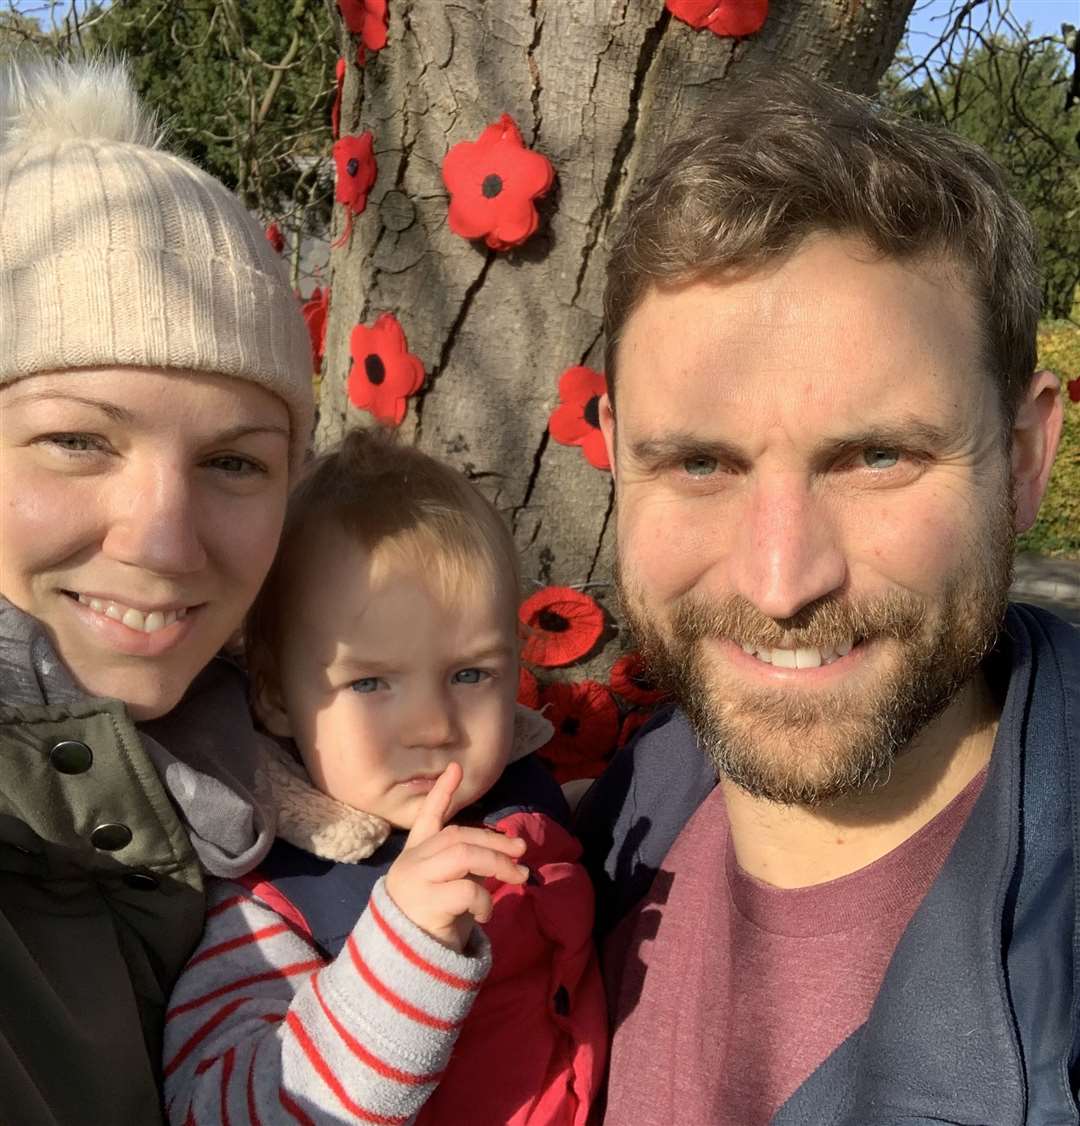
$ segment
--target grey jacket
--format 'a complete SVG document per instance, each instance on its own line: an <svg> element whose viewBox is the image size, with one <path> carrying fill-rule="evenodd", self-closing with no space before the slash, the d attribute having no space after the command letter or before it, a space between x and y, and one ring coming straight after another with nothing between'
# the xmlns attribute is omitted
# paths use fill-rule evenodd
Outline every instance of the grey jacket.
<svg viewBox="0 0 1080 1126"><path fill-rule="evenodd" d="M249 719L242 674L221 658L212 662L169 716L136 727L119 701L85 698L57 658L41 625L0 598L0 1123L9 1126L150 1126L161 1121L158 1068L164 1010L173 983L201 933L205 904L201 870L225 877L242 875L262 860L274 837L274 812L260 794L263 746Z"/></svg>

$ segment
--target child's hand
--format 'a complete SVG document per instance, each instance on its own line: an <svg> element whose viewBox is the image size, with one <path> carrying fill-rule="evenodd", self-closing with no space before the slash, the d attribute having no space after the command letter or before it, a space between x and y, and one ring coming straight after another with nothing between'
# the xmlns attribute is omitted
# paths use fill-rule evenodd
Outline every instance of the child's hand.
<svg viewBox="0 0 1080 1126"><path fill-rule="evenodd" d="M528 869L514 861L525 852L525 841L481 828L443 825L462 777L462 767L455 762L448 765L425 798L402 852L386 874L386 889L400 910L419 927L447 947L462 952L475 922L484 922L492 915L492 898L482 882L491 876L511 884L523 884L528 877Z"/></svg>

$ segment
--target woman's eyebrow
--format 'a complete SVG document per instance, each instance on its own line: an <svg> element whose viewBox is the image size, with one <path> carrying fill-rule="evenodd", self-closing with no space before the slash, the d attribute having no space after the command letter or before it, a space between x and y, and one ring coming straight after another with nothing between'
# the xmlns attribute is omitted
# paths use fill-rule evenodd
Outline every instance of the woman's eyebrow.
<svg viewBox="0 0 1080 1126"><path fill-rule="evenodd" d="M135 421L135 415L126 409L108 401L94 399L66 392L52 391L30 391L13 397L11 401L13 405L37 402L59 400L72 402L100 410L113 421L131 423Z"/></svg>
<svg viewBox="0 0 1080 1126"><path fill-rule="evenodd" d="M290 436L290 431L288 427L272 424L243 424L214 435L212 441L232 441L249 435L266 433L279 435L288 440Z"/></svg>
<svg viewBox="0 0 1080 1126"><path fill-rule="evenodd" d="M137 420L137 416L127 409L109 401L91 398L67 392L47 391L33 391L12 397L12 405L35 402L60 400L75 403L101 411L112 421L127 424L134 424ZM271 423L241 423L213 435L211 440L217 442L221 441L230 442L249 435L262 433L279 434L287 440L291 437L289 427Z"/></svg>

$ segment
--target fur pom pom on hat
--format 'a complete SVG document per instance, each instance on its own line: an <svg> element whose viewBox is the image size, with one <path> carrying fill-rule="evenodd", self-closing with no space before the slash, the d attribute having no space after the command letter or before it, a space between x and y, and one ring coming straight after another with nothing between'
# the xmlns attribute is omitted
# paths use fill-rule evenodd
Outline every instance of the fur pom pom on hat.
<svg viewBox="0 0 1080 1126"><path fill-rule="evenodd" d="M161 134L152 115L142 107L123 66L102 60L72 64L40 61L0 66L0 386L37 373L110 366L221 374L254 382L280 397L291 411L291 465L299 467L310 433L313 409L309 336L283 265L257 223L230 191L192 163L159 148Z"/></svg>

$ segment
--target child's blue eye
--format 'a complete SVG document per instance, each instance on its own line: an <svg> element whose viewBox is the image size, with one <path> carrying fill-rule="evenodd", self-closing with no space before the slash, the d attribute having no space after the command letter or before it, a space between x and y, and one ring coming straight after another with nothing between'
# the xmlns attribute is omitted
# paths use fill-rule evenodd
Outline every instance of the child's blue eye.
<svg viewBox="0 0 1080 1126"><path fill-rule="evenodd" d="M379 685L379 679L375 677L365 677L357 680L351 683L350 688L355 692L365 694L375 692Z"/></svg>
<svg viewBox="0 0 1080 1126"><path fill-rule="evenodd" d="M480 682L485 679L489 678L491 674L483 670L476 668L461 669L452 676L452 683L459 684L475 684Z"/></svg>

